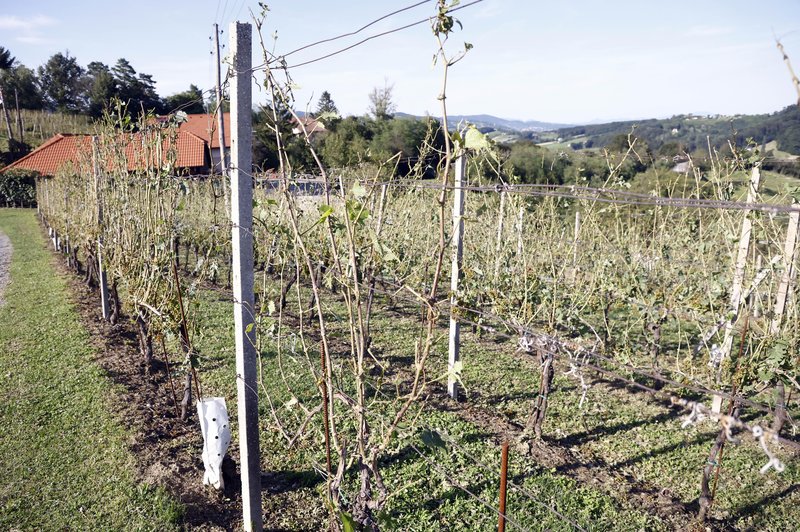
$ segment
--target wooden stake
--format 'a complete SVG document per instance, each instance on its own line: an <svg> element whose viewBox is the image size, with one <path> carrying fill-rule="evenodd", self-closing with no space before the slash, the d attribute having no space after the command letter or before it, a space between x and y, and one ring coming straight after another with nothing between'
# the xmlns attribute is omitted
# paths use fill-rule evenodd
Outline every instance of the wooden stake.
<svg viewBox="0 0 800 532"><path fill-rule="evenodd" d="M233 287L240 457L241 469L243 516L243 528L248 531L260 531L263 527L261 500L261 471L259 450L257 364L254 295L254 267L252 227L252 91L251 83L252 71L252 29L250 24L234 22L229 26L230 46L235 74L231 83L232 106L231 125L232 164L230 173L231 187L232 253L232 283Z"/></svg>
<svg viewBox="0 0 800 532"><path fill-rule="evenodd" d="M449 327L448 360L448 392L451 398L458 401L458 384L455 375L455 365L460 359L460 325L455 316L454 311L458 303L457 296L462 264L464 224L463 216L464 210L464 177L466 165L466 155L460 155L455 161L455 180L453 214L452 260L451 267L451 306Z"/></svg>

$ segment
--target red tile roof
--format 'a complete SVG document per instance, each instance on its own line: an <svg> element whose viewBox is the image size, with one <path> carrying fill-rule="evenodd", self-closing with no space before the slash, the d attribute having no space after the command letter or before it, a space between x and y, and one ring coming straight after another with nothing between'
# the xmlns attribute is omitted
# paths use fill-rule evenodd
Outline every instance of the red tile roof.
<svg viewBox="0 0 800 532"><path fill-rule="evenodd" d="M54 175L62 168L70 164L77 167L83 154L91 148L91 136L85 135L63 134L57 134L29 154L9 165L3 170L18 169L23 169L36 171L43 175Z"/></svg>
<svg viewBox="0 0 800 532"><path fill-rule="evenodd" d="M219 148L218 121L216 115L212 114L191 114L187 116L187 121L180 124L179 131L192 133L206 142L210 142L211 148ZM230 148L231 144L230 113L222 113L225 138L225 147Z"/></svg>
<svg viewBox="0 0 800 532"><path fill-rule="evenodd" d="M142 170L147 166L159 166L170 151L174 149L176 153L176 168L201 168L207 165L207 147L209 140L215 148L219 146L215 129L211 136L205 126L213 115L188 115L189 121L182 124L179 128L177 137L163 139L161 149L161 161L158 161L158 154L147 149L146 133L132 134L125 142L125 149L128 170ZM29 154L9 165L2 171L16 168L36 171L43 175L53 175L70 164L77 167L80 162L88 162L91 157L92 135L57 134ZM229 128L229 114L225 113L225 125ZM226 137L226 147L231 145Z"/></svg>
<svg viewBox="0 0 800 532"><path fill-rule="evenodd" d="M176 168L194 168L206 166L206 144L204 140L189 132L179 131L177 136L162 139L160 156L149 147L150 143L146 135L138 134L132 134L125 144L125 151L129 170L144 170L149 166L160 166L169 155L170 151L174 150L176 158L175 163Z"/></svg>
<svg viewBox="0 0 800 532"><path fill-rule="evenodd" d="M292 118L293 127L292 132L299 135L303 133L303 129L300 124L304 127L306 132L309 136L326 131L326 128L323 122L317 120L310 116L306 115L298 119Z"/></svg>

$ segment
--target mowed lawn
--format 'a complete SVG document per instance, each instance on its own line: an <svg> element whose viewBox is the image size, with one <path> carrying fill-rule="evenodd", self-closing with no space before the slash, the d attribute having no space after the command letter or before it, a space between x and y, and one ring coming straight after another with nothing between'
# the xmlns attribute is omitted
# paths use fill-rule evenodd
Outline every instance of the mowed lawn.
<svg viewBox="0 0 800 532"><path fill-rule="evenodd" d="M171 530L179 525L181 509L165 492L136 483L133 458L125 445L131 435L113 414L113 386L94 361L96 354L69 298L66 280L54 270L55 259L48 250L34 211L0 209L0 231L9 237L13 246L9 283L5 291L5 305L0 308L0 468L3 478L0 482L0 530Z"/></svg>

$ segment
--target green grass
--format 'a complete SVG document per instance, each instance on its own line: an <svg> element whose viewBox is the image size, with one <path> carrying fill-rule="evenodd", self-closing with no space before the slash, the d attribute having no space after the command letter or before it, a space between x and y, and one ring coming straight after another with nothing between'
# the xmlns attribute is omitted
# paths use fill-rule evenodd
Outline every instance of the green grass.
<svg viewBox="0 0 800 532"><path fill-rule="evenodd" d="M576 379L562 375L565 368L559 366L544 429L546 440L555 446L568 448L581 463L594 463L613 474L635 479L657 494L663 489L691 508L699 496L701 472L718 427L710 422L681 430L682 414L639 394L597 382L589 390L583 411L578 408L580 389ZM384 461L383 472L391 495L385 509L393 529L412 530L459 529L488 529L496 525L496 515L452 483L454 479L491 504L496 504L500 446L487 432L453 413L426 408L414 429L403 429ZM800 471L790 451L777 451L788 467L783 473L758 474L767 457L750 438L744 434L740 446L727 445L712 517L725 529L786 530L800 519L800 493L793 486L800 484ZM655 530L671 528L669 524L639 508L617 486L580 483L512 449L511 476L529 492L588 530ZM462 336L463 379L472 404L522 425L531 411L539 380L538 364L533 360L521 360L511 342L494 342L490 335L480 339L466 331ZM312 421L310 440L288 452L276 430L261 390L262 466L265 471L279 471L294 483L292 491L265 497L266 516L279 526L314 528L324 521L321 478L313 472L312 463L324 464L318 420ZM204 332L196 338L204 357L201 373L205 386L234 400L231 305L219 293L203 293L197 301L196 316ZM381 350L381 359L399 367L412 351L412 339L419 330L419 322L386 311L385 301L379 302L373 322L374 345ZM276 404L278 417L289 427L294 421L292 409L286 407L292 397L279 374L275 342L262 335L263 382ZM532 529L570 529L556 516L515 489L510 492L509 516ZM289 355L291 341L284 340L283 368L295 396L309 407L316 404L315 390L303 358ZM419 438L421 427L432 427L447 435L447 445L441 449L426 448ZM330 299L326 303L332 337L344 332L343 307ZM445 372L446 337L440 339L428 375L437 376ZM289 501L318 510L316 519L277 511ZM268 282L268 298L277 297L277 283ZM441 468L435 471L416 451L424 453ZM750 421L771 422L747 413Z"/></svg>
<svg viewBox="0 0 800 532"><path fill-rule="evenodd" d="M416 427L404 427L392 448L383 459L383 471L390 496L385 509L386 529L419 531L436 530L485 530L497 526L497 513L475 500L451 481L456 481L493 506L497 506L500 448L482 429L452 413L426 408L419 418ZM324 525L326 513L323 501L324 481L314 470L312 464L325 465L319 419L312 420L309 439L289 451L278 433L265 399L264 389L269 391L281 421L288 429L298 426L297 410L286 407L293 395L311 409L319 401L303 355L291 355L292 340L285 339L281 365L291 387L290 393L281 377L275 341L262 334L261 437L262 469L267 472L279 474L293 488L264 495L265 520L272 526L293 529L314 529ZM658 530L666 528L660 519L620 502L596 487L583 485L534 462L531 458L514 453L510 467L511 478L542 502L554 508L588 530ZM195 300L194 317L202 330L193 339L201 355L200 375L205 393L225 395L230 406L235 403L235 382L229 377L234 373L231 302L219 293L201 292ZM402 357L408 356L419 325L414 320L380 312L374 320L375 343L383 349L383 358L400 367ZM509 515L528 529L570 530L571 526L515 488L509 493ZM326 301L331 336L343 335L346 326L343 307L335 301ZM447 435L447 446L441 449L426 447L420 438L420 429L430 427ZM466 370L469 378L477 377L471 368L486 370L488 365L473 366L471 358ZM432 365L431 376L443 373L442 359ZM354 493L356 479L351 476L346 481L346 493ZM277 283L268 282L268 297L277 297ZM440 468L435 471L418 453L424 454ZM533 375L518 374L522 380L534 379ZM437 345L438 358L447 345ZM292 289L289 309L296 298ZM489 468L477 465L476 458ZM377 417L387 414L375 411Z"/></svg>
<svg viewBox="0 0 800 532"><path fill-rule="evenodd" d="M0 310L0 465L4 477L0 487L0 529L97 530L168 530L176 528L182 510L164 491L138 484L134 477L134 462L126 443L131 436L113 414L113 387L94 360L97 355L71 303L65 280L53 270L53 262L32 211L0 209L0 230L10 237L13 247L10 282L5 293L6 304Z"/></svg>

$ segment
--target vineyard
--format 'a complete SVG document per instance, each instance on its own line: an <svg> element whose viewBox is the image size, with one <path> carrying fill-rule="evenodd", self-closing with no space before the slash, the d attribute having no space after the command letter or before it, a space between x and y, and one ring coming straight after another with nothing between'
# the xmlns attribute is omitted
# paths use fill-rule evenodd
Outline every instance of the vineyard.
<svg viewBox="0 0 800 532"><path fill-rule="evenodd" d="M620 169L640 156L632 134L625 154L606 154L607 177L601 184L539 185L520 183L485 136L473 127L448 128L432 131L407 175L397 176L398 157L336 169L322 165L308 133L300 136L319 169L312 177L293 170L280 129L275 127L280 166L276 174L249 173L249 88L252 65L241 51L231 86L235 154L229 176L175 176L177 121L134 123L107 116L82 160L68 170L36 182L39 217L54 249L90 291L103 320L132 338L136 357L121 363L157 397L148 423L162 434L182 433L173 443L152 443L166 455L190 456L185 482L200 484L204 460L196 400L226 397L233 437L218 485L224 496L188 500L173 486L189 515L207 503L225 509L212 524L233 528L249 510L273 530L490 530L497 526L526 530L792 529L800 521L797 351L800 340L795 267L800 208L790 179L763 171L757 152L734 146L725 155L712 148L710 171L655 172L633 186ZM292 109L291 82L267 51L259 71L273 107ZM443 75L465 55L444 52L454 19L443 2L433 25ZM253 355L253 380L235 357L250 350ZM127 160L132 149L144 163L132 172ZM239 420L232 405L239 394Z"/></svg>

